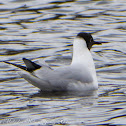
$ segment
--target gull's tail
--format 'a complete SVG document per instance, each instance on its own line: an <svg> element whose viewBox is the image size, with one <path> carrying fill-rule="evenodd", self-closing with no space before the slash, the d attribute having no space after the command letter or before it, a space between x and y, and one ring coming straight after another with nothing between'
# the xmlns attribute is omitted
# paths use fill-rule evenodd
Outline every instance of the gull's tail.
<svg viewBox="0 0 126 126"><path fill-rule="evenodd" d="M17 64L8 62L9 61L2 61L5 63L10 64L19 68L23 70L27 71L27 67Z"/></svg>
<svg viewBox="0 0 126 126"><path fill-rule="evenodd" d="M22 72L17 73L27 81L36 87L37 87L43 91L52 91L52 87L49 82L49 81L42 79L41 79L36 76L35 76L31 73L24 71L20 71Z"/></svg>
<svg viewBox="0 0 126 126"><path fill-rule="evenodd" d="M27 71L32 72L37 69L41 68L41 66L40 65L35 63L28 59L24 58L23 59L23 60L26 66L27 70Z"/></svg>
<svg viewBox="0 0 126 126"><path fill-rule="evenodd" d="M43 64L40 65L36 63L31 61L31 60L24 58L23 59L23 60L26 66L24 66L17 64L6 61L2 61L5 63L10 64L16 67L21 69L23 71L18 72L19 75L27 81L33 85L39 88L43 91L52 91L52 87L49 81L41 76L42 77L38 76L42 74L43 72L43 75L45 71L48 72L52 71L53 70L49 65Z"/></svg>
<svg viewBox="0 0 126 126"><path fill-rule="evenodd" d="M41 65L35 63L28 59L24 58L23 59L23 60L26 66L18 65L20 64L11 63L7 61L2 61L5 63L10 64L17 67L21 69L29 72L33 72L33 71L42 67L43 66L39 66Z"/></svg>

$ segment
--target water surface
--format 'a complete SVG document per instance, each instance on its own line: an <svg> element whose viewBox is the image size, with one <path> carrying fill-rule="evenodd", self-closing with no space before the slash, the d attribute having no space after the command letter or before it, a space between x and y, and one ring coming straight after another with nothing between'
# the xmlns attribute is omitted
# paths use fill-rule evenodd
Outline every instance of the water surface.
<svg viewBox="0 0 126 126"><path fill-rule="evenodd" d="M25 125L29 126L50 125L98 125L107 124L117 125L126 124L126 75L126 36L126 8L126 1L124 0L116 1L118 0L83 0L85 1L77 0L42 0L44 1L36 0L8 0L4 1L0 1L0 61L8 61L19 64L23 64L22 59L24 57L31 59L34 61L41 59L45 59L52 67L57 67L67 65L71 62L72 50L72 42L75 35L81 31L90 32L96 41L102 42L102 45L94 46L91 51L95 63L99 85L99 89L97 92L77 93L61 93L63 92L48 93L40 92L39 89L33 86L18 76L16 72L18 69L10 65L0 62L0 120L0 124L8 126L20 126Z"/></svg>

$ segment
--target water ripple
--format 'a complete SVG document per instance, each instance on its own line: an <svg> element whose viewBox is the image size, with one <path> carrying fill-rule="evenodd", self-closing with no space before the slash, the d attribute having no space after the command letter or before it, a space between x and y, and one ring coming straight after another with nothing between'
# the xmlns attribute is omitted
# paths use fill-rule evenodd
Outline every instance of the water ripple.
<svg viewBox="0 0 126 126"><path fill-rule="evenodd" d="M78 0L48 0L44 1L36 0L8 0L0 2L0 76L0 118L1 116L0 124L9 126L32 125L126 125L125 117L126 107L125 108L126 84L125 86L126 75L125 71L126 69L125 56L126 52L125 33L126 27L125 22L126 8L125 10L126 2L123 0L118 1L114 0L109 1L107 0L102 1L100 0L88 0L84 1ZM52 67L56 67L70 64L72 55L72 42L75 35L81 31L91 32L95 40L102 42L102 45L93 47L91 51L96 65L96 69L99 83L99 89L95 92L74 93L62 92L52 92L54 93L41 92L36 88L19 77L16 71L19 71L15 67L5 64L1 61L8 61L23 64L22 60L23 56L29 58L35 61L44 58Z"/></svg>

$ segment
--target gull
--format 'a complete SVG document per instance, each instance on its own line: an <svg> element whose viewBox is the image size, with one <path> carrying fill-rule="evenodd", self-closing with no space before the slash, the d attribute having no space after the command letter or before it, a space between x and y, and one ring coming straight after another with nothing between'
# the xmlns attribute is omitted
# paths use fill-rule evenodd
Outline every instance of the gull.
<svg viewBox="0 0 126 126"><path fill-rule="evenodd" d="M37 63L25 58L23 58L24 64L25 62L26 67L24 66L18 65L14 63L11 63L7 61L4 62L10 64L11 64L21 69L21 70L19 73L20 76L30 83L36 87L37 87L42 91L84 91L97 90L98 88L98 82L97 80L95 67L92 56L90 52L91 47L95 44L102 44L99 42L95 42L93 38L90 33L82 32L81 32L77 34L78 35L74 38L73 47L73 53L72 60L71 64L63 67L60 67L56 69L51 68L47 63L41 63L43 62Z"/></svg>

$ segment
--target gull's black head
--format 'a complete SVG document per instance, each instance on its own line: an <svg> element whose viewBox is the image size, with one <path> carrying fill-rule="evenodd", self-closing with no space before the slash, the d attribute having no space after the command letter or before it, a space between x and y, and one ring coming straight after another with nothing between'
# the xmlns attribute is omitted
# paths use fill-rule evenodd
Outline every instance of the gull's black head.
<svg viewBox="0 0 126 126"><path fill-rule="evenodd" d="M95 42L93 39L93 38L90 33L81 32L79 33L78 33L77 37L81 37L82 38L86 41L87 47L89 50L90 50L93 45L96 44L102 44L98 42Z"/></svg>

